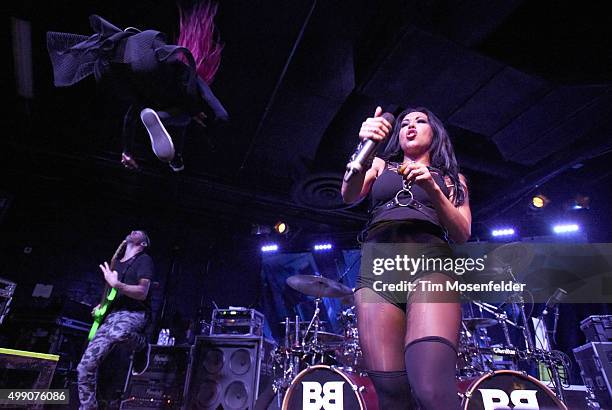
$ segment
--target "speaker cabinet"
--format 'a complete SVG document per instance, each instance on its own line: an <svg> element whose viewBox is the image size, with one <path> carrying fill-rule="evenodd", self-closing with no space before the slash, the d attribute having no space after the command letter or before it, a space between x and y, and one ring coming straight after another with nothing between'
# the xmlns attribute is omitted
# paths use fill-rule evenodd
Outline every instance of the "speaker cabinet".
<svg viewBox="0 0 612 410"><path fill-rule="evenodd" d="M197 338L193 350L193 359L190 370L190 382L187 395L187 410L214 410L218 409L233 410L252 409L257 398L262 359L263 339L260 337L238 336L202 336Z"/></svg>
<svg viewBox="0 0 612 410"><path fill-rule="evenodd" d="M149 345L146 366L139 374L133 370L137 367L132 361L130 374L125 388L124 399L121 404L121 409L143 410L148 409L181 409L184 402L183 398L185 386L188 381L188 375L191 357L191 346L171 346Z"/></svg>
<svg viewBox="0 0 612 410"><path fill-rule="evenodd" d="M581 371L581 376L587 389L588 396L591 401L596 401L602 409L612 409L612 342L592 342L573 349L573 353Z"/></svg>

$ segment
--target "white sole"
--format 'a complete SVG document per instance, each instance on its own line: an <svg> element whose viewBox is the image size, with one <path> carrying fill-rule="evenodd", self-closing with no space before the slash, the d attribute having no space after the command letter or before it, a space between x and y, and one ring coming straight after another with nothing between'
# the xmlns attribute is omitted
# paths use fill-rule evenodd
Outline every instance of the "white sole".
<svg viewBox="0 0 612 410"><path fill-rule="evenodd" d="M149 135L153 152L162 161L169 162L174 158L175 152L174 146L171 138L157 114L153 109L145 108L140 112L140 117Z"/></svg>

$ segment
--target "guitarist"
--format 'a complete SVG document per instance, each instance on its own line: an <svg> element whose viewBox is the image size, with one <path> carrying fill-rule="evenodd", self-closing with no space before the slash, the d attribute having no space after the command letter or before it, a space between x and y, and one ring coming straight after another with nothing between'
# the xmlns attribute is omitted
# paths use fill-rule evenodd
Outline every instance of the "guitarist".
<svg viewBox="0 0 612 410"><path fill-rule="evenodd" d="M107 314L99 328L88 345L77 368L78 376L78 392L81 405L79 409L97 409L96 390L98 368L106 356L114 346L120 343L130 343L135 347L144 341L143 332L148 322L150 315L150 299L149 288L153 277L154 265L151 257L145 252L150 245L150 241L145 231L137 230L131 232L120 245L112 259L110 265L106 262L100 265L107 286L102 304L104 304L111 288L116 289L117 295L108 307Z"/></svg>

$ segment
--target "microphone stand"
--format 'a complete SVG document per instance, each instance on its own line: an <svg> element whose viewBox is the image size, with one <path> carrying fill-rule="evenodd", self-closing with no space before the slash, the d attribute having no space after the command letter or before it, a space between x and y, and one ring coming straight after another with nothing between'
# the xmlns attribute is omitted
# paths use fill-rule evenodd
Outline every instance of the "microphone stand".
<svg viewBox="0 0 612 410"><path fill-rule="evenodd" d="M359 260L360 262L361 256L358 256L352 264L347 268L345 270L342 274L338 279L338 282L342 284L344 279L348 273Z"/></svg>
<svg viewBox="0 0 612 410"><path fill-rule="evenodd" d="M549 353L552 353L552 346L551 341L545 320L548 315L550 309L554 306L555 312L555 319L552 332L553 336L553 339L556 332L557 323L559 314L559 308L558 304L567 293L562 289L560 287L548 300L542 312L538 318L544 331L544 339L549 350ZM558 367L550 355L549 354L546 365L550 369L557 396L562 402L565 402L562 383Z"/></svg>

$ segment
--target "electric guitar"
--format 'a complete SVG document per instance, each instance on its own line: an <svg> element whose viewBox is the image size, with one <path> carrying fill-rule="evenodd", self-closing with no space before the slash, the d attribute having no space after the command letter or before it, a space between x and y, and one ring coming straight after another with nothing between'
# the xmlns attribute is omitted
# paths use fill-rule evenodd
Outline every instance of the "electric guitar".
<svg viewBox="0 0 612 410"><path fill-rule="evenodd" d="M93 312L94 322L88 334L88 341L91 341L95 335L100 325L103 321L112 303L115 299L117 295L117 289L109 287L106 283L102 299L98 307ZM110 266L111 271L115 269L115 266L120 254L125 250L126 244L125 239L119 246L111 259Z"/></svg>

